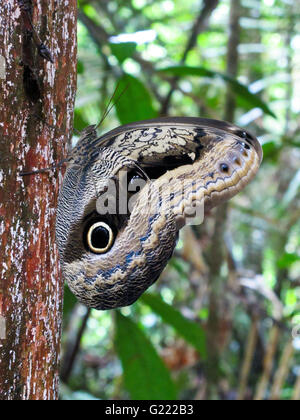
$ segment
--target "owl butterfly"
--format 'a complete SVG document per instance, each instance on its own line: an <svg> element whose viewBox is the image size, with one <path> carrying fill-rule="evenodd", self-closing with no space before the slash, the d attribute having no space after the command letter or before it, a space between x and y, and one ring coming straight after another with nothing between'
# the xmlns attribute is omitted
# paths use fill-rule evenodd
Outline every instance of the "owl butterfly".
<svg viewBox="0 0 300 420"><path fill-rule="evenodd" d="M196 118L164 118L129 124L118 128L98 138L93 126L85 131L70 156L60 196L57 214L57 241L62 264L63 274L71 290L81 302L88 306L99 310L116 308L132 304L149 287L157 280L171 257L175 247L179 231L200 208L210 209L233 197L251 181L257 172L262 160L262 150L258 140L249 133L231 124L220 121Z"/></svg>

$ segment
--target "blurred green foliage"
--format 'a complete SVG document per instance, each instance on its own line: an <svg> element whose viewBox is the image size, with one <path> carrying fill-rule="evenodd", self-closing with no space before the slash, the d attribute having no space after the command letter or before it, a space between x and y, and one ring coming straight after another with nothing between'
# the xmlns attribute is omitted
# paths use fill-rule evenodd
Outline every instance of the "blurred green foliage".
<svg viewBox="0 0 300 420"><path fill-rule="evenodd" d="M227 253L222 264L221 279L224 285L224 294L220 299L225 311L219 319L224 336L215 334L220 353L217 369L219 375L214 384L217 390L216 398L235 399L242 388L241 374L250 348L249 333L257 321L259 325L247 379L245 398L253 398L264 370L263 362L270 346L271 329L279 325L280 333L265 396L274 397L272 385L279 377L280 358L286 344L292 340L292 329L300 324L299 298L300 294L300 232L299 228L300 176L300 38L299 1L281 0L243 0L240 19L241 35L239 46L239 74L237 80L226 74L230 0L220 0L205 31L198 34L195 45L182 60L194 25L204 3L199 0L126 0L96 1L80 0L79 5L78 42L78 90L74 123L77 130L99 122L111 97L116 104L101 126L102 133L123 123L157 117L168 95L172 93L168 114L222 119L228 90L234 93L236 101L236 123L253 131L262 141L265 156L262 167L255 181L242 193L230 202L225 238ZM61 390L62 399L103 399L142 398L146 399L203 398L212 381L211 375L210 344L215 331L210 331L211 307L211 286L207 262L213 255L212 244L214 212L200 228L194 230L194 236L203 253L196 262L190 256L188 239L183 236L180 240L174 257L159 282L134 305L116 312L91 312L71 374ZM70 292L66 292L63 344L64 354L74 345L85 311L75 301ZM294 337L295 352L283 381L279 397L287 399L295 395L295 383L300 374L299 337Z"/></svg>

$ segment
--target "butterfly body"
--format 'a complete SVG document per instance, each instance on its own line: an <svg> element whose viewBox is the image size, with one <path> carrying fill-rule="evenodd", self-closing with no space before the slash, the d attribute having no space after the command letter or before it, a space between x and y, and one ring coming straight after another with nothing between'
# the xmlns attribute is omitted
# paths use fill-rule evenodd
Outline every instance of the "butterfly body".
<svg viewBox="0 0 300 420"><path fill-rule="evenodd" d="M110 309L131 304L158 278L172 255L180 228L187 223L189 210L197 205L209 209L229 199L247 185L257 172L262 158L262 151L257 139L235 126L221 121L192 118L167 118L139 122L120 127L98 138L93 127L86 130L71 154L60 197L57 216L57 239L64 275L71 289L81 302L96 309ZM136 183L140 185L138 195L127 191ZM114 203L106 213L107 201Z"/></svg>

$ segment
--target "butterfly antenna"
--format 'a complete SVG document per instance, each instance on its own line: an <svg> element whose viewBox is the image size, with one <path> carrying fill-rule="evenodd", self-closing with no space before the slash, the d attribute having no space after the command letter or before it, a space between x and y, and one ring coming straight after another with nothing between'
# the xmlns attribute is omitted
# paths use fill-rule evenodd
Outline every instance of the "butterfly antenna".
<svg viewBox="0 0 300 420"><path fill-rule="evenodd" d="M82 132L74 127L73 126L73 131L76 135L80 136L82 133Z"/></svg>
<svg viewBox="0 0 300 420"><path fill-rule="evenodd" d="M117 95L118 89L119 91L120 83L119 81L112 96L106 108L102 118L98 125L97 124L96 129L100 127L113 108L114 108L128 88L129 86L129 84L127 84L125 88L122 90L118 96ZM113 101L116 96L117 97L115 101L113 103Z"/></svg>
<svg viewBox="0 0 300 420"><path fill-rule="evenodd" d="M120 82L118 82L116 87L104 111L104 113L99 123L96 128L97 128L101 125L108 115L111 109L112 104L113 100L116 95L119 88Z"/></svg>

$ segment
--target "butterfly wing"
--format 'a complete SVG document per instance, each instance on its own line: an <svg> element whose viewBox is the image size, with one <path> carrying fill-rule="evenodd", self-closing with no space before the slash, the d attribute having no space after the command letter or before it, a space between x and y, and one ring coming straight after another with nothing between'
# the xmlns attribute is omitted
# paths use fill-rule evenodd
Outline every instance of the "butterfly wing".
<svg viewBox="0 0 300 420"><path fill-rule="evenodd" d="M81 302L98 309L108 309L127 305L132 303L157 279L169 260L175 247L178 230L186 223L186 209L199 201L207 208L211 208L232 197L248 184L257 172L262 158L262 151L258 140L249 133L226 122L194 118L166 118L139 122L120 127L98 138L94 135L84 135L72 152L62 191L58 210L57 231L59 249L63 264L63 271L70 287ZM123 215L118 209L114 214L100 215L99 201L104 197L110 180L123 180L130 173L139 176L145 175L145 183L130 213ZM106 240L111 246L101 247L105 252L97 253L94 246L88 246L92 240L99 248ZM119 203L122 190L117 188L113 194ZM162 211L165 204L168 211Z"/></svg>

